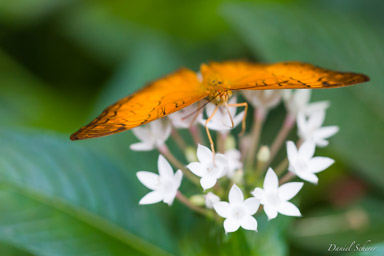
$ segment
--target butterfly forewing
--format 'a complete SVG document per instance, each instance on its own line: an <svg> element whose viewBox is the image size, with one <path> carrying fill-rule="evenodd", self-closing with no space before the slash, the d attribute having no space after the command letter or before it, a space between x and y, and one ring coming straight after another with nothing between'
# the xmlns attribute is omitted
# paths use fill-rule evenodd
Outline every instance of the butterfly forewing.
<svg viewBox="0 0 384 256"><path fill-rule="evenodd" d="M202 72L206 80L210 80L219 78L228 85L230 89L235 90L283 89L300 89L305 88L310 89L340 87L368 81L368 77L362 74L346 72L340 72L324 69L310 64L299 62L283 62L272 64L256 64L238 61L239 62L225 62L221 63L213 62L208 65L202 66Z"/></svg>
<svg viewBox="0 0 384 256"><path fill-rule="evenodd" d="M165 116L190 105L202 99L207 96L207 92L197 78L196 73L187 69L181 69L150 84L133 94L120 100L107 108L94 120L89 124L83 127L71 136L71 140L75 140L99 137L123 131L139 126Z"/></svg>

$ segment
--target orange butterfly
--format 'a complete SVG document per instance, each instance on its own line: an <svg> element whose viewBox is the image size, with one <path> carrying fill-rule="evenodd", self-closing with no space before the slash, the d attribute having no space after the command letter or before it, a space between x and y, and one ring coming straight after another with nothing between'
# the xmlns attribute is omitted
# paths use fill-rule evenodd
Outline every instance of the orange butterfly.
<svg viewBox="0 0 384 256"><path fill-rule="evenodd" d="M108 107L94 120L70 136L71 140L78 140L104 136L124 131L147 123L170 114L186 107L205 98L217 104L226 104L233 90L295 89L308 89L341 87L369 81L368 77L362 74L335 71L323 69L309 64L298 62L283 62L272 64L260 64L238 61L230 61L221 63L215 62L201 65L200 75L188 69L183 68L151 83L135 93L120 100ZM232 106L243 106L247 108L247 103L232 104ZM212 140L206 124L207 133L212 146ZM207 124L214 114L207 119Z"/></svg>

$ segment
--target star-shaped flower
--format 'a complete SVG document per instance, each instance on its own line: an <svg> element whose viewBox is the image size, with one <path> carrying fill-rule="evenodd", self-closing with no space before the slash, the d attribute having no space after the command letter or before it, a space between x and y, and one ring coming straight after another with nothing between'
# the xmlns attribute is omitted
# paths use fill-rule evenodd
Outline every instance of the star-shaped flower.
<svg viewBox="0 0 384 256"><path fill-rule="evenodd" d="M335 134L339 131L339 126L330 126L322 127L325 117L325 110L314 111L314 112L310 113L308 118L306 118L304 113L300 112L298 115L297 123L298 125L298 133L299 137L306 141L313 141L316 145L320 147L325 147L330 143L326 140Z"/></svg>
<svg viewBox="0 0 384 256"><path fill-rule="evenodd" d="M218 179L226 175L228 168L228 162L223 154L215 154L215 162L213 162L213 154L211 150L204 146L199 144L197 151L197 157L200 162L192 162L186 167L193 172L197 176L201 177L200 183L204 190L211 188L215 185Z"/></svg>
<svg viewBox="0 0 384 256"><path fill-rule="evenodd" d="M289 162L289 166L288 170L292 172L302 179L316 184L318 181L318 177L314 174L324 170L334 163L333 159L326 157L313 157L315 150L315 144L311 141L305 141L298 150L295 145L292 141L287 141L287 153Z"/></svg>
<svg viewBox="0 0 384 256"><path fill-rule="evenodd" d="M245 91L244 90L243 95L251 105L255 108L261 108L265 110L272 108L278 105L281 99L282 94L282 90L248 90L250 91Z"/></svg>
<svg viewBox="0 0 384 256"><path fill-rule="evenodd" d="M159 175L151 172L143 171L137 172L137 176L140 182L149 189L154 190L147 194L140 200L139 204L153 204L162 201L170 205L172 204L179 188L181 183L182 177L182 171L178 170L174 175L172 168L166 159L161 155L159 155L158 162L158 167Z"/></svg>
<svg viewBox="0 0 384 256"><path fill-rule="evenodd" d="M160 119L147 124L146 126L142 126L132 129L134 135L142 142L135 143L130 145L130 149L136 151L149 151L162 146L169 137L171 133L172 128L170 122L166 120Z"/></svg>
<svg viewBox="0 0 384 256"><path fill-rule="evenodd" d="M316 102L312 103L309 102L311 94L311 90L309 89L299 89L294 91L290 90L284 90L283 93L283 97L285 105L286 108L288 112L295 116L296 116L301 112L302 112L308 115L312 113L320 110L324 110L329 107L329 102L325 101Z"/></svg>
<svg viewBox="0 0 384 256"><path fill-rule="evenodd" d="M226 134L232 129L238 125L242 120L245 112L243 111L236 115L237 107L228 107L228 108L233 120L233 128L232 123L230 117L226 108L224 105L220 105L219 108L207 125L210 130L215 130L221 133ZM205 108L207 116L210 117L214 111L216 104L210 103ZM236 96L233 96L228 102L228 104L236 104L237 100ZM200 121L201 125L205 126L206 119L201 119Z"/></svg>
<svg viewBox="0 0 384 256"><path fill-rule="evenodd" d="M257 220L251 215L254 215L259 207L260 203L258 199L252 197L245 200L242 192L238 186L234 184L231 189L229 193L229 202L221 201L214 204L214 208L218 215L224 218L226 218L224 222L224 228L226 233L233 232L237 230L241 227L248 230L252 230L257 231Z"/></svg>
<svg viewBox="0 0 384 256"><path fill-rule="evenodd" d="M272 168L269 168L267 172L266 176L264 180L263 188L256 188L252 193L253 196L260 201L269 220L276 218L278 213L289 216L301 216L299 209L295 205L287 201L294 197L300 190L304 184L301 182L292 182L284 184L279 187L278 184L278 178Z"/></svg>

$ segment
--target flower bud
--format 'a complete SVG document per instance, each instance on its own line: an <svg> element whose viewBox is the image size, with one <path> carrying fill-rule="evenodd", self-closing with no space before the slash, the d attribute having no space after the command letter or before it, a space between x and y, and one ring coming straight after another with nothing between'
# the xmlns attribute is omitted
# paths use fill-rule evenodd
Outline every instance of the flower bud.
<svg viewBox="0 0 384 256"><path fill-rule="evenodd" d="M234 137L235 136L230 135L229 134L226 138L224 143L225 151L229 151L228 150L236 148L236 141Z"/></svg>
<svg viewBox="0 0 384 256"><path fill-rule="evenodd" d="M190 197L190 202L194 205L199 206L201 206L205 205L205 200L204 195L194 195Z"/></svg>
<svg viewBox="0 0 384 256"><path fill-rule="evenodd" d="M264 145L265 146L261 146L259 151L257 155L257 160L260 162L265 162L269 161L270 156L270 152L269 147Z"/></svg>
<svg viewBox="0 0 384 256"><path fill-rule="evenodd" d="M232 177L233 183L238 184L242 184L243 182L244 173L243 169L238 169Z"/></svg>
<svg viewBox="0 0 384 256"><path fill-rule="evenodd" d="M188 146L185 151L185 156L188 162L194 162L198 161L196 154L196 149L194 147Z"/></svg>

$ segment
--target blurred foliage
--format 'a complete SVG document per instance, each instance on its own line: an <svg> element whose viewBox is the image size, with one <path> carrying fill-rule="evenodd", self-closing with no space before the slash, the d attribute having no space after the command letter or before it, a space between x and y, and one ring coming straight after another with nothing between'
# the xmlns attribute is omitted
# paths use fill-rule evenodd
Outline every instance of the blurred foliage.
<svg viewBox="0 0 384 256"><path fill-rule="evenodd" d="M123 1L18 0L0 2L0 182L0 255L181 255L325 255L330 243L343 245L356 241L370 240L377 249L374 254L362 252L354 255L383 255L383 210L384 177L382 173L384 149L384 89L382 85L384 54L383 18L384 4L378 0L366 1L362 0L278 1L174 1ZM336 158L337 164L320 175L320 186L305 186L301 199L302 219L280 218L269 222L261 215L258 233L241 231L225 236L222 228L193 214L176 202L172 208L162 204L138 208L137 202L146 191L136 179L135 172L141 170L155 171L157 153L151 152L138 154L129 150L128 145L135 140L130 132L88 141L69 142L69 134L88 121L107 105L139 88L147 82L182 66L197 70L201 62L226 59L246 59L261 61L300 60L335 69L363 72L371 77L371 83L355 87L313 92L314 100L330 100L331 106L327 113L327 123L341 126L341 130L319 154ZM278 108L268 117L263 142L269 143L282 120L282 108Z"/></svg>

